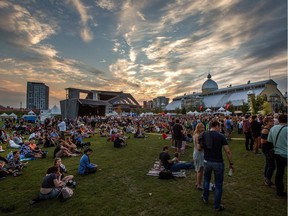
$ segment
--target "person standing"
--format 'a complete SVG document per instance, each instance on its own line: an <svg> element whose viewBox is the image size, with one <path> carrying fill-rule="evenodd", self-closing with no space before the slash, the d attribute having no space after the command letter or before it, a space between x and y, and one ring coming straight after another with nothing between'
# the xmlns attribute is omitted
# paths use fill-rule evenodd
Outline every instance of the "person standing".
<svg viewBox="0 0 288 216"><path fill-rule="evenodd" d="M253 149L253 144L254 142L252 137L251 128L251 124L249 120L249 115L245 115L245 118L243 122L243 130L245 137L245 146L247 151L252 151Z"/></svg>
<svg viewBox="0 0 288 216"><path fill-rule="evenodd" d="M221 211L225 209L221 202L222 195L223 189L222 190L224 178L224 163L222 153L222 146L223 148L228 160L230 169L234 170L234 165L232 159L232 154L228 146L228 143L224 135L220 134L220 123L217 121L212 121L210 131L204 132L199 138L197 146L199 150L204 150L204 189L202 197L202 200L205 204L208 203L209 195L209 189L212 172L214 172L215 180L214 206L215 211Z"/></svg>
<svg viewBox="0 0 288 216"><path fill-rule="evenodd" d="M263 122L265 126L264 127L261 132L261 141L262 151L265 156L265 160L264 173L265 184L270 187L270 186L274 185L272 181L271 181L275 167L275 163L273 147L273 143L267 141L267 138L270 130L273 126L274 122L273 117L269 116L268 116L264 118Z"/></svg>
<svg viewBox="0 0 288 216"><path fill-rule="evenodd" d="M202 184L203 175L204 165L204 153L202 149L200 150L198 150L197 145L199 136L205 131L205 127L203 123L198 123L196 127L194 132L193 139L194 145L193 158L196 174L196 183L195 185L198 190L202 190L203 189Z"/></svg>
<svg viewBox="0 0 288 216"><path fill-rule="evenodd" d="M267 140L269 141L267 142L272 142L274 147L274 156L276 161L276 165L277 169L276 170L275 183L277 191L277 195L280 196L287 196L287 193L284 192L284 185L283 181L284 177L285 167L287 167L287 114L281 114L279 117L279 124L272 127L269 132Z"/></svg>
<svg viewBox="0 0 288 216"><path fill-rule="evenodd" d="M65 140L66 124L65 121L62 119L59 120L61 121L58 125L59 129L61 138L63 140Z"/></svg>
<svg viewBox="0 0 288 216"><path fill-rule="evenodd" d="M252 135L254 142L253 150L255 154L260 154L262 153L259 153L259 149L261 146L260 140L261 132L261 124L258 120L256 115L254 115L253 117L252 115L251 128Z"/></svg>
<svg viewBox="0 0 288 216"><path fill-rule="evenodd" d="M172 129L173 131L175 143L175 152L179 152L180 153L182 146L183 135L184 131L183 127L180 123L179 119L176 119L175 124Z"/></svg>

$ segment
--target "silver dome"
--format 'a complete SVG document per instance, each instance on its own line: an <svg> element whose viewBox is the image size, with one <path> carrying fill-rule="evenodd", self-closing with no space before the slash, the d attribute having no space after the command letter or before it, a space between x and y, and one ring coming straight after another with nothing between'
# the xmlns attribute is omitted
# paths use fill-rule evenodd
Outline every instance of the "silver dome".
<svg viewBox="0 0 288 216"><path fill-rule="evenodd" d="M211 75L209 73L207 77L208 79L203 83L202 88L202 92L204 93L208 93L213 91L218 90L218 86L216 82L215 81L211 79Z"/></svg>

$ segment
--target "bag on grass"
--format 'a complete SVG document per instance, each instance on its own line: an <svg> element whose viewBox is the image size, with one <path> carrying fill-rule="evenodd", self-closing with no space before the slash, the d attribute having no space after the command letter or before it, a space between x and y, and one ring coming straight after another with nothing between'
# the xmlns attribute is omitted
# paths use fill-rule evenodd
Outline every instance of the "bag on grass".
<svg viewBox="0 0 288 216"><path fill-rule="evenodd" d="M67 187L63 187L61 191L63 199L67 199L72 197L73 195L73 190L71 188Z"/></svg>
<svg viewBox="0 0 288 216"><path fill-rule="evenodd" d="M173 179L174 177L171 171L169 170L163 169L165 170L160 171L159 174L159 179Z"/></svg>

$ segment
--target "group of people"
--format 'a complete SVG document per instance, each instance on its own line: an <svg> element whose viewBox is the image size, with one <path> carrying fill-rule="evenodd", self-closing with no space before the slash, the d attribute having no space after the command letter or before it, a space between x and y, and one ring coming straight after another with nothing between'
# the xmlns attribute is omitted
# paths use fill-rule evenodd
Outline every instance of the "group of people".
<svg viewBox="0 0 288 216"><path fill-rule="evenodd" d="M231 134L233 127L237 126L239 135L243 131L245 135L245 147L247 151L253 151L256 155L260 154L260 148L265 156L264 178L265 184L270 187L274 185L272 179L274 170L276 169L275 183L277 196L287 196L284 190L284 186L283 179L285 171L285 167L287 167L287 115L283 114L274 116L246 115L237 120L237 123L233 122L229 116L220 122L217 116L206 122L198 122L194 128L193 137L194 148L193 155L193 163L179 163L172 160L169 154L169 147L164 145L163 152L160 153L159 158L164 168L173 171L183 169L195 167L196 177L195 187L199 190L203 190L203 194L202 199L204 203L208 203L209 194L209 190L212 171L214 172L215 179L214 209L220 211L224 210L224 206L221 203L221 199L224 175L224 166L222 152L223 148L229 162L229 167L232 176L234 165L231 150L229 149L227 140L231 140ZM175 149L176 154L180 153L184 143L183 141L185 128L180 119L172 119L170 126L172 145Z"/></svg>
<svg viewBox="0 0 288 216"><path fill-rule="evenodd" d="M49 121L45 121L45 125L37 124L24 127L24 123L17 127L9 127L13 132L13 136L9 136L7 129L2 128L1 133L1 139L2 143L8 143L10 138L19 147L19 154L23 153L26 157L44 158L46 152L39 148L39 145L55 147L54 156L57 158L82 155L78 171L79 175L84 175L97 172L97 165L90 163L90 156L93 151L90 147L90 143L85 143L83 139L94 135L99 128L100 137L105 137L114 142L114 147L118 148L125 146L129 137L129 133L134 134L134 138L145 138L147 132L155 132L165 134L165 139L170 137L176 152L178 156L185 151L188 142L194 142L193 155L193 162L183 163L172 159L169 154L169 147L165 146L159 156L162 165L167 169L173 171L195 168L196 174L195 188L203 191L202 201L207 203L209 198L209 186L213 170L215 174L215 179L214 208L219 211L225 209L221 202L224 173L224 165L222 153L222 147L229 161L229 168L234 171L234 166L232 158L232 154L228 146L227 140L231 140L231 134L234 128L238 128L238 133L244 133L245 137L245 147L248 151L253 150L255 154L259 154L261 148L266 158L264 173L265 183L269 186L273 186L272 178L275 167L277 167L275 183L277 191L277 195L281 196L285 195L283 181L284 170L287 165L287 115L281 115L277 118L270 116L254 116L224 117L208 115L205 116L183 116L176 118L169 116L118 117L79 117L75 120L53 119ZM55 187L59 187L59 182L54 181L60 171L55 168L50 172L56 174L49 178ZM23 139L23 135L29 135L29 141ZM78 149L84 148L84 154ZM27 128L29 128L29 134L25 133ZM0 168L5 166L1 163ZM48 187L44 184L43 189ZM45 189L41 192L48 192ZM31 146L36 147L31 150Z"/></svg>

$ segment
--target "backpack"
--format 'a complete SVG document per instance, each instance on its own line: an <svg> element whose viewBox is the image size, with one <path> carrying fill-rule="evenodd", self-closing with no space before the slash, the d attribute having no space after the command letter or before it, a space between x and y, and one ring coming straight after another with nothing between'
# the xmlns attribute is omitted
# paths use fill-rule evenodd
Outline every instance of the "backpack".
<svg viewBox="0 0 288 216"><path fill-rule="evenodd" d="M159 172L159 179L174 179L174 177L171 171L169 170L165 169Z"/></svg>
<svg viewBox="0 0 288 216"><path fill-rule="evenodd" d="M71 188L67 187L63 187L61 190L61 193L64 200L71 198L73 195L73 190Z"/></svg>

